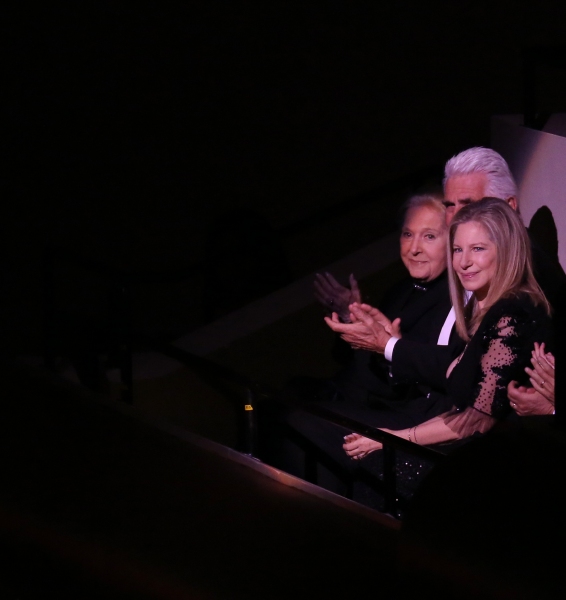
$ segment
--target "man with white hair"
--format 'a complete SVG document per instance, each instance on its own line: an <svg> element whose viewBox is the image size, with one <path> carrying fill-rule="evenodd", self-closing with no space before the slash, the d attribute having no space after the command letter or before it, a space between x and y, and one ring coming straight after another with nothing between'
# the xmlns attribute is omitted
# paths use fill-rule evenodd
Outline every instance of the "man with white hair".
<svg viewBox="0 0 566 600"><path fill-rule="evenodd" d="M455 213L470 202L486 197L491 197L503 199L515 210L519 210L517 186L506 162L501 155L492 149L481 147L473 147L452 157L445 165L443 185L445 201L447 208L447 220L449 224Z"/></svg>

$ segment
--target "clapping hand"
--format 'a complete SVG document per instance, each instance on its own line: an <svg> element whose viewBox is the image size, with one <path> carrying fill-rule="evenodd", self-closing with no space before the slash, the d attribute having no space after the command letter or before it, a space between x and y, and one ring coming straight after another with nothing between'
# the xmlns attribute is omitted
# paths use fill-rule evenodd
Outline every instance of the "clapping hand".
<svg viewBox="0 0 566 600"><path fill-rule="evenodd" d="M532 352L532 361L533 368L526 367L525 370L529 376L532 387L519 386L516 381L510 382L507 388L511 406L519 416L553 414L555 399L555 363L554 356L550 353L546 353L544 343L540 344L535 343L535 348Z"/></svg>
<svg viewBox="0 0 566 600"><path fill-rule="evenodd" d="M535 390L536 390L548 400L554 404L555 398L555 361L554 356L550 353L546 353L544 343L539 344L535 342L535 348L532 352L531 362L534 369L527 367L525 370L529 376L531 384Z"/></svg>
<svg viewBox="0 0 566 600"><path fill-rule="evenodd" d="M329 314L336 312L342 322L349 322L350 318L349 305L355 302L361 302L361 297L358 284L353 274L350 274L349 279L350 288L343 286L329 273L316 273L314 282L315 298L322 304Z"/></svg>
<svg viewBox="0 0 566 600"><path fill-rule="evenodd" d="M340 323L337 313L333 313L331 317L325 317L325 321L332 330L340 334L342 339L348 343L355 349L365 349L383 354L385 347L391 336L399 330L400 319L397 319L392 323L377 309L366 304L352 303L350 307L350 323Z"/></svg>
<svg viewBox="0 0 566 600"><path fill-rule="evenodd" d="M376 322L380 324L390 336L394 336L398 338L402 337L400 326L401 320L399 317L392 322L377 308L364 303L365 304L358 304L359 310L363 312L370 317Z"/></svg>

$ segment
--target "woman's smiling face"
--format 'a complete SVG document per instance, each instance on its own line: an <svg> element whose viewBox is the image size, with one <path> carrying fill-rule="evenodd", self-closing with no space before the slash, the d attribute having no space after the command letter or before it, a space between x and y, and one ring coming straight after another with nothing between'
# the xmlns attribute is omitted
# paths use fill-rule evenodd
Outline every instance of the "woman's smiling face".
<svg viewBox="0 0 566 600"><path fill-rule="evenodd" d="M494 242L490 239L486 229L478 222L471 221L458 225L455 233L452 250L453 266L455 271L465 289L474 292L481 308L497 269L497 249Z"/></svg>
<svg viewBox="0 0 566 600"><path fill-rule="evenodd" d="M437 278L446 269L446 247L447 231L443 212L432 207L424 205L425 206L413 208L408 211L401 231L400 242L400 255L403 262L412 277L427 282Z"/></svg>

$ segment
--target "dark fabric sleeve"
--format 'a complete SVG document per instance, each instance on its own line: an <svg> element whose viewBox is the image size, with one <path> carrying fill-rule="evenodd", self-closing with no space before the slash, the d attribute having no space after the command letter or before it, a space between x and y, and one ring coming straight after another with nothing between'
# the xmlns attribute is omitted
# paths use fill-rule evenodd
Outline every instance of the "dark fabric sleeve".
<svg viewBox="0 0 566 600"><path fill-rule="evenodd" d="M504 418L510 411L507 387L510 381L515 380L525 384L527 377L524 368L529 365L534 342L542 342L548 339L551 323L543 308L533 306L527 297L505 299L490 309L484 318L480 327L468 345L459 362L454 368L448 381L448 388L454 404L461 411L467 412L471 410L498 419ZM459 431L466 421L461 414L446 420L450 427L456 427Z"/></svg>
<svg viewBox="0 0 566 600"><path fill-rule="evenodd" d="M481 377L477 384L473 407L481 412L498 417L503 417L509 410L509 401L507 395L507 386L510 381L522 378L524 368L528 363L528 355L533 347L530 343L527 347L527 340L532 339L528 332L532 321L524 316L503 315L490 329L484 336L484 352L481 358Z"/></svg>
<svg viewBox="0 0 566 600"><path fill-rule="evenodd" d="M526 377L524 369L529 363L531 353L535 341L541 342L546 340L550 327L550 320L542 308L533 306L529 298L523 297L519 298L513 297L499 302L488 311L480 326L453 369L448 380L448 389L454 405L454 409L439 416L445 425L461 439L487 432L497 421L506 417L511 411L507 394L507 384L514 379L520 381Z"/></svg>
<svg viewBox="0 0 566 600"><path fill-rule="evenodd" d="M540 309L536 311L525 310L515 304L512 304L487 326L482 336L483 352L481 359L481 375L475 390L474 408L497 418L503 418L510 410L507 387L510 381L515 380L527 384L527 376L523 368L530 365L531 354L535 342L547 341L549 334L549 320Z"/></svg>

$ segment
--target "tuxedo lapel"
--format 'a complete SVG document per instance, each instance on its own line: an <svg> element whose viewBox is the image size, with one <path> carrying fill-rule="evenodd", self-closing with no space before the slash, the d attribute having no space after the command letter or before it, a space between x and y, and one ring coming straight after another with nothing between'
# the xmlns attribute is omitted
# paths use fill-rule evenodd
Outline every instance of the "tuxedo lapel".
<svg viewBox="0 0 566 600"><path fill-rule="evenodd" d="M414 286L410 293L406 297L404 303L398 314L401 319L401 327L402 331L411 331L419 324L420 329L423 325L423 320L427 314L435 323L428 323L427 330L436 329L440 330L445 319L450 309L450 302L446 276L441 277L443 278L434 282L424 291Z"/></svg>

